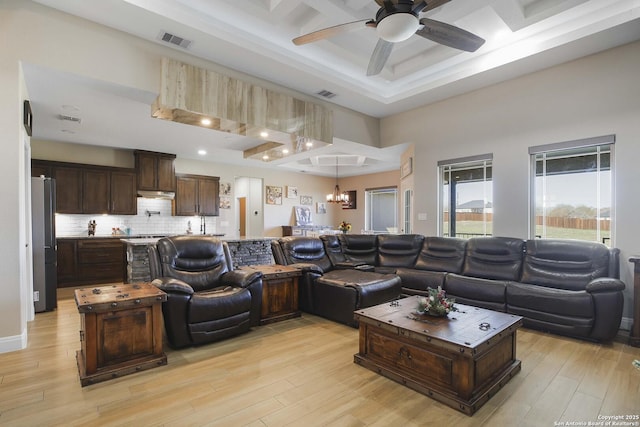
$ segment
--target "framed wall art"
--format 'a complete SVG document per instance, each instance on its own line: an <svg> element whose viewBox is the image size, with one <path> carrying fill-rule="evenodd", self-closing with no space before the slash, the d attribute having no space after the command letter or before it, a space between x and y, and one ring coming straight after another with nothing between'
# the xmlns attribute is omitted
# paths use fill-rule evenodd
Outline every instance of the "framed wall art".
<svg viewBox="0 0 640 427"><path fill-rule="evenodd" d="M316 213L321 214L326 214L327 212L326 203L324 202L317 202L316 205Z"/></svg>
<svg viewBox="0 0 640 427"><path fill-rule="evenodd" d="M220 196L230 196L231 194L231 183L227 182L220 182L220 188L219 192Z"/></svg>
<svg viewBox="0 0 640 427"><path fill-rule="evenodd" d="M313 205L313 198L314 197L310 196L302 195L304 196L300 196L300 204L303 205Z"/></svg>
<svg viewBox="0 0 640 427"><path fill-rule="evenodd" d="M298 196L298 188L294 186L287 186L286 189L286 197L289 198L297 198Z"/></svg>
<svg viewBox="0 0 640 427"><path fill-rule="evenodd" d="M283 188L276 186L266 186L266 204L277 205L282 205L282 200Z"/></svg>

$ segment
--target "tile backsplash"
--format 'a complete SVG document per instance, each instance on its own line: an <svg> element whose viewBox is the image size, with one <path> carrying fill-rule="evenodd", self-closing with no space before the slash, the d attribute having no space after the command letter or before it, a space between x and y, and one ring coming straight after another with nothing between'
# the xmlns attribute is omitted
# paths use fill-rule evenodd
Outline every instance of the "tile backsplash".
<svg viewBox="0 0 640 427"><path fill-rule="evenodd" d="M201 227L201 218L197 216L192 217L176 216L171 216L172 208L171 200L141 198L140 196L137 200L137 215L100 215L56 214L56 236L65 237L86 236L88 232L88 225L89 221L95 220L97 225L95 235L100 236L112 235L112 228L119 228L123 234L129 228L129 234L135 235L164 234L170 235L179 234L185 234L190 225L193 233L199 234ZM204 217L206 228L206 233L217 233L217 217Z"/></svg>

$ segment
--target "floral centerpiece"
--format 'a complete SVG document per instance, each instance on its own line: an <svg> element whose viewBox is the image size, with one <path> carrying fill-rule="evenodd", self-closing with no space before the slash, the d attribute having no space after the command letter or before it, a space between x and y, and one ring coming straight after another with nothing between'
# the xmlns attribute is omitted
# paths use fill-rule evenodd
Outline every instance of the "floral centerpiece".
<svg viewBox="0 0 640 427"><path fill-rule="evenodd" d="M455 300L451 298L447 298L444 290L439 285L437 289L429 288L427 289L428 295L425 297L419 297L417 311L421 314L428 314L434 316L442 317L453 311L458 311L454 304Z"/></svg>
<svg viewBox="0 0 640 427"><path fill-rule="evenodd" d="M352 227L351 224L345 221L342 221L339 225L338 227L341 232L346 233L351 230Z"/></svg>

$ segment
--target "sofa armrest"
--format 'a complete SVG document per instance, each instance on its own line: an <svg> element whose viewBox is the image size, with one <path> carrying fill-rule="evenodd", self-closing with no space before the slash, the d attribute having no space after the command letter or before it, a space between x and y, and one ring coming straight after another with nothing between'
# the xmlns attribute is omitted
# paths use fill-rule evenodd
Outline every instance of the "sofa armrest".
<svg viewBox="0 0 640 427"><path fill-rule="evenodd" d="M263 275L261 271L246 269L239 269L230 271L222 275L222 284L228 286L245 288L249 286L257 280L261 279Z"/></svg>
<svg viewBox="0 0 640 427"><path fill-rule="evenodd" d="M303 274L311 272L320 275L322 275L326 272L318 265L313 263L295 263L288 266L293 267L300 269L301 270Z"/></svg>
<svg viewBox="0 0 640 427"><path fill-rule="evenodd" d="M343 262L338 262L333 265L337 268L335 269L350 269L358 267L365 265L367 265L366 262L362 261L341 261Z"/></svg>
<svg viewBox="0 0 640 427"><path fill-rule="evenodd" d="M593 280L586 285L586 291L590 293L604 292L621 291L625 290L625 284L621 280L612 278L598 278Z"/></svg>
<svg viewBox="0 0 640 427"><path fill-rule="evenodd" d="M158 288L163 291L169 293L180 293L190 295L194 293L194 291L192 287L183 281L175 278L167 277L161 277L153 280L151 283Z"/></svg>
<svg viewBox="0 0 640 427"><path fill-rule="evenodd" d="M609 341L615 338L621 322L624 300L622 291L625 289L625 285L622 281L612 278L599 278L591 281L586 287L586 292L591 295L593 301L594 311L594 322L590 336L590 338L600 341Z"/></svg>

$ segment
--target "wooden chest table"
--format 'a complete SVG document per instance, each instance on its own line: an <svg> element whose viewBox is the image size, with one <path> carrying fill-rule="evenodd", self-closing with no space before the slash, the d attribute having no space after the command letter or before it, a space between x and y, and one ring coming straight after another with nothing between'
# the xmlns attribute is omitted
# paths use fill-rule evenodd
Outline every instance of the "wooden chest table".
<svg viewBox="0 0 640 427"><path fill-rule="evenodd" d="M252 265L240 268L245 269L253 269L262 272L263 277L262 307L260 324L266 324L301 316L298 306L298 281L302 271L293 267L281 265Z"/></svg>
<svg viewBox="0 0 640 427"><path fill-rule="evenodd" d="M81 319L81 328L80 332L81 350L77 351L76 356L81 384L85 386L165 364L167 359L163 351L161 303L167 300L165 293L149 283L131 284L75 289L75 299Z"/></svg>
<svg viewBox="0 0 640 427"><path fill-rule="evenodd" d="M521 362L516 359L516 331L522 324L522 317L464 305L456 304L460 311L451 313L445 318L437 318L415 313L418 303L418 297L409 297L390 304L383 304L354 312L355 317L359 322L359 352L354 357L354 362L418 391L468 415L472 415L479 408L521 369Z"/></svg>

